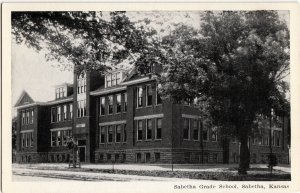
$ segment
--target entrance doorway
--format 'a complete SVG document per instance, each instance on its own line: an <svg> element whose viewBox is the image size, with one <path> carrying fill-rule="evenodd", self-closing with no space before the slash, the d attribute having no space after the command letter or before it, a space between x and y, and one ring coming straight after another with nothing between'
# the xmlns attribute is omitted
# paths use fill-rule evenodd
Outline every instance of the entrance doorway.
<svg viewBox="0 0 300 193"><path fill-rule="evenodd" d="M78 146L79 154L80 162L86 162L86 140L84 139L78 139Z"/></svg>

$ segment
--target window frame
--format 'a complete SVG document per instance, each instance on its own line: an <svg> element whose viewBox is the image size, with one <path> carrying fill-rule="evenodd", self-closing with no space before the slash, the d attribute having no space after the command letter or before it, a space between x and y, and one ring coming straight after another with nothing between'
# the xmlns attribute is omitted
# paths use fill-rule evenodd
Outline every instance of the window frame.
<svg viewBox="0 0 300 193"><path fill-rule="evenodd" d="M184 118L183 125L183 140L190 140L191 139L190 136L191 138L190 133L190 119L186 118ZM188 126L187 124L188 127L187 129L188 135L187 137L189 138L185 138L185 134L186 130L185 125L186 127L185 123L187 120Z"/></svg>
<svg viewBox="0 0 300 193"><path fill-rule="evenodd" d="M152 141L152 135L153 131L152 133L153 124L152 121L153 123L152 119L146 119L146 140L150 141L151 139ZM149 139L148 132L149 130L151 135ZM149 120L151 122L151 126L149 129Z"/></svg>
<svg viewBox="0 0 300 193"><path fill-rule="evenodd" d="M120 94L116 94L116 114L118 114L122 112L122 95ZM119 100L118 102L118 98L119 96Z"/></svg>
<svg viewBox="0 0 300 193"><path fill-rule="evenodd" d="M152 86L153 85L150 84L146 85L146 107L152 106L153 104L153 91ZM149 104L149 101L151 101L151 104ZM148 94L151 93L151 95ZM149 91L150 89L150 93ZM150 96L150 100L149 98Z"/></svg>
<svg viewBox="0 0 300 193"><path fill-rule="evenodd" d="M137 120L137 133L136 131L137 135L137 141L142 141L143 139L143 120ZM140 135L140 140L139 138ZM141 122L141 126L140 124Z"/></svg>
<svg viewBox="0 0 300 193"><path fill-rule="evenodd" d="M162 132L163 126L162 128L163 120L162 118L158 118L156 119L155 120L155 140L162 140ZM158 138L158 130L160 130L160 138ZM158 125L160 119L160 127L159 129Z"/></svg>
<svg viewBox="0 0 300 193"><path fill-rule="evenodd" d="M137 86L136 89L136 108L143 108L143 87L141 86ZM140 95L141 93L141 97Z"/></svg>

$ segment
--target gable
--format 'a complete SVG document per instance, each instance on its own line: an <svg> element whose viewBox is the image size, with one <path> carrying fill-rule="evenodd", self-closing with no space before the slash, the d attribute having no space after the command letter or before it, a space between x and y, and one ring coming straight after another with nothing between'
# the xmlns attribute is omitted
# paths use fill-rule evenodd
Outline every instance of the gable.
<svg viewBox="0 0 300 193"><path fill-rule="evenodd" d="M15 105L15 107L24 105L32 103L34 103L33 99L32 99L26 91L23 91L20 97Z"/></svg>

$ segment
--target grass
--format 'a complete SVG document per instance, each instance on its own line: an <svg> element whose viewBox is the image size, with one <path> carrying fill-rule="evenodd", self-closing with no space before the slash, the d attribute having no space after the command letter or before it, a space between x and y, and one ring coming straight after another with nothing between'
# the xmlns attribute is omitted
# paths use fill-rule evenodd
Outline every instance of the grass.
<svg viewBox="0 0 300 193"><path fill-rule="evenodd" d="M288 173L278 170L273 170L273 174L271 176L269 168L252 168L249 170L247 175L239 175L237 172L237 168L221 168L217 171L171 171L149 170L134 170L114 169L116 170L108 169L82 168L71 168L43 167L39 167L34 169L47 170L72 171L103 173L119 174L128 175L149 176L160 177L183 178L195 179L208 180L233 181L290 181L292 176Z"/></svg>

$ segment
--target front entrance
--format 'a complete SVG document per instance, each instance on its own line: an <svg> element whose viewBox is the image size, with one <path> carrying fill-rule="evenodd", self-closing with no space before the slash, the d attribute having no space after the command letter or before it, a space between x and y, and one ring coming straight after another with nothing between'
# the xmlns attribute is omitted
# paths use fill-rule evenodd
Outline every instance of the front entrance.
<svg viewBox="0 0 300 193"><path fill-rule="evenodd" d="M80 162L86 162L86 140L84 139L78 139L78 146L79 154Z"/></svg>

